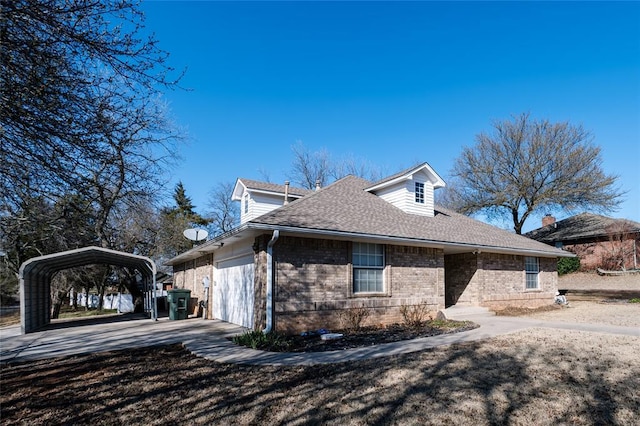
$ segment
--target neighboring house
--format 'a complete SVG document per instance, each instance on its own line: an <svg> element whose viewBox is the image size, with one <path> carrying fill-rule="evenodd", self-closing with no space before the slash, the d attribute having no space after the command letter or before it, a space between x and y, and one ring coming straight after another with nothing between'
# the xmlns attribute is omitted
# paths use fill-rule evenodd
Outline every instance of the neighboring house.
<svg viewBox="0 0 640 426"><path fill-rule="evenodd" d="M324 188L311 191L241 179L237 180L232 198L242 201L242 220L238 227L170 260L174 273L174 287L192 289L192 297L204 297L206 283L211 282L209 302L211 317L256 329L296 332L321 328L340 328L340 313L353 308L369 308L368 324L387 324L402 321L401 307L426 304L433 313L453 305L498 307L507 305L536 306L552 303L557 287L556 261L558 257L574 257L571 254L442 208L434 206L434 190L446 185L428 164L424 163L375 183L353 176L347 176Z"/></svg>
<svg viewBox="0 0 640 426"><path fill-rule="evenodd" d="M640 260L640 223L624 219L616 219L589 213L584 213L558 221L551 215L545 216L542 221L542 227L524 234L529 238L575 253L580 259L582 270L594 270L598 268L609 270L638 269Z"/></svg>

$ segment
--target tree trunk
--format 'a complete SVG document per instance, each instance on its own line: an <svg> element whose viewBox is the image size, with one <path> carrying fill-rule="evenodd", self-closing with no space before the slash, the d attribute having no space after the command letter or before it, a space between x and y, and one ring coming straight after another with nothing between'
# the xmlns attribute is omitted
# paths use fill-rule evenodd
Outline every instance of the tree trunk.
<svg viewBox="0 0 640 426"><path fill-rule="evenodd" d="M103 283L98 286L99 290L98 299L98 310L102 310L104 305L104 296L106 285Z"/></svg>
<svg viewBox="0 0 640 426"><path fill-rule="evenodd" d="M89 286L86 286L85 289L85 311L88 311L89 309L89 302L90 290Z"/></svg>
<svg viewBox="0 0 640 426"><path fill-rule="evenodd" d="M59 318L60 313L62 304L64 301L67 292L55 292L54 295L52 302L52 306L50 316L51 319L55 319Z"/></svg>
<svg viewBox="0 0 640 426"><path fill-rule="evenodd" d="M74 311L77 311L78 307L78 291L74 288L72 288L73 293L74 295L72 301L72 306Z"/></svg>
<svg viewBox="0 0 640 426"><path fill-rule="evenodd" d="M144 293L140 291L138 287L134 276L130 276L122 282L128 291L132 295L132 299L134 304L134 313L144 313Z"/></svg>

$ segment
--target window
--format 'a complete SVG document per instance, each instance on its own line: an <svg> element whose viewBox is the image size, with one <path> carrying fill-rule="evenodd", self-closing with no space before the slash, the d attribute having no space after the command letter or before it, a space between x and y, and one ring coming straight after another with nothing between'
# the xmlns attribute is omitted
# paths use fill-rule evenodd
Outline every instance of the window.
<svg viewBox="0 0 640 426"><path fill-rule="evenodd" d="M352 257L353 259L353 289L354 293L369 292L383 292L384 246L379 244L361 243L353 243Z"/></svg>
<svg viewBox="0 0 640 426"><path fill-rule="evenodd" d="M424 183L420 182L415 182L415 202L420 204L424 204L425 200L424 199Z"/></svg>
<svg viewBox="0 0 640 426"><path fill-rule="evenodd" d="M249 209L249 194L245 194L244 199L244 212L245 214L248 213Z"/></svg>
<svg viewBox="0 0 640 426"><path fill-rule="evenodd" d="M539 265L538 258L534 257L525 257L526 286L526 289L538 289L539 287L538 274L539 276Z"/></svg>

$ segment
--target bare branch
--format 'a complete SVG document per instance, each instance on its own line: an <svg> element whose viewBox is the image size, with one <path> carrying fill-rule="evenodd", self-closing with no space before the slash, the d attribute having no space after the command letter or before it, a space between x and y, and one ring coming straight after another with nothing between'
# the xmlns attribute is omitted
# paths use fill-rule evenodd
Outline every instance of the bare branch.
<svg viewBox="0 0 640 426"><path fill-rule="evenodd" d="M465 147L454 165L452 172L455 184L448 189L445 200L449 205L466 214L482 212L486 214L509 215L513 222L515 233L520 233L527 218L533 213L557 210L572 211L579 209L588 209L602 212L614 210L621 201L623 194L616 185L617 176L605 174L601 167L600 148L592 144L593 136L581 126L572 125L568 122L552 123L546 120L532 120L528 114L522 114L509 120L494 122L492 133L478 133L474 147Z"/></svg>

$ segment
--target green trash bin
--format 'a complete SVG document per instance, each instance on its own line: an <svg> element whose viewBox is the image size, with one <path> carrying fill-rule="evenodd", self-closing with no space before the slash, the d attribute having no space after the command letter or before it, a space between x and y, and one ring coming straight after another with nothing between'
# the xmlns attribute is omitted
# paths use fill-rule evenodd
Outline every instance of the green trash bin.
<svg viewBox="0 0 640 426"><path fill-rule="evenodd" d="M173 289L167 291L167 300L169 304L169 320L180 320L188 318L188 309L190 300L190 296L191 290L185 289Z"/></svg>

